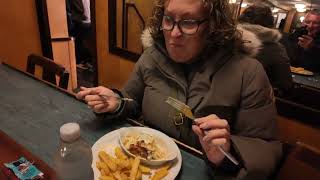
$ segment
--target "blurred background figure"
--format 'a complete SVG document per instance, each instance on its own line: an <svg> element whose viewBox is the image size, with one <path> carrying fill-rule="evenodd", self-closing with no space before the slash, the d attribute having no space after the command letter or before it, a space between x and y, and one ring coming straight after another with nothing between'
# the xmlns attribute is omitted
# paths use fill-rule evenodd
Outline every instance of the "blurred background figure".
<svg viewBox="0 0 320 180"><path fill-rule="evenodd" d="M286 20L286 18L285 18L281 19L281 20L279 24L279 29L278 27L279 31L283 32Z"/></svg>
<svg viewBox="0 0 320 180"><path fill-rule="evenodd" d="M256 36L249 39L251 41L260 41L262 46L256 57L257 59L263 66L273 87L281 92L289 91L292 86L292 78L291 76L289 60L285 47L281 44L279 42L282 36L280 32L276 29L273 29L274 25L274 20L271 9L269 7L262 4L257 4L251 6L244 10L242 14L239 18L239 27L251 32Z"/></svg>
<svg viewBox="0 0 320 180"><path fill-rule="evenodd" d="M289 35L288 39L284 39L284 43L287 49L288 54L290 58L290 61L293 66L302 67L308 70L318 73L320 72L320 14L320 10L312 10L307 13L301 27L296 28L293 33Z"/></svg>
<svg viewBox="0 0 320 180"><path fill-rule="evenodd" d="M70 36L74 37L75 38L75 42L76 58L77 67L83 69L91 69L93 68L92 63L92 56L88 47L87 42L91 29L90 4L90 0L66 0L67 13L68 19L68 28Z"/></svg>

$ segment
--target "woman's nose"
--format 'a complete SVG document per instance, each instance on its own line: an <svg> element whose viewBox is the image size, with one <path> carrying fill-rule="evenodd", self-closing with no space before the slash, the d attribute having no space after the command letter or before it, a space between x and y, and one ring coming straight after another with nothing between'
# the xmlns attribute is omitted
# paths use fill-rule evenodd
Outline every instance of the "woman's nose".
<svg viewBox="0 0 320 180"><path fill-rule="evenodd" d="M183 34L182 33L180 29L177 24L175 25L174 26L174 27L171 32L171 36L174 37L179 37Z"/></svg>

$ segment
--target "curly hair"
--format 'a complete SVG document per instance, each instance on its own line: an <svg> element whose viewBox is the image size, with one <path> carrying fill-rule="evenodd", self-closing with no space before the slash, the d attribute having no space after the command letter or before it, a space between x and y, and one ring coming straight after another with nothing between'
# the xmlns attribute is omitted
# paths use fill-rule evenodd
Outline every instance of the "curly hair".
<svg viewBox="0 0 320 180"><path fill-rule="evenodd" d="M253 5L245 9L241 16L239 17L239 21L241 22L253 24L257 24L268 28L272 28L274 25L274 20L271 9L267 6L263 4L255 4L257 5Z"/></svg>
<svg viewBox="0 0 320 180"><path fill-rule="evenodd" d="M209 12L208 19L209 27L208 32L209 30L209 35L207 45L208 47L212 47L223 46L231 42L235 42L241 40L241 33L237 29L235 20L232 16L231 10L227 0L198 0L202 1L205 8L208 8ZM151 33L152 37L156 40L163 39L163 34L161 29L160 29L162 22L164 11L165 2L171 0L155 0L153 12L152 16L149 20L148 27Z"/></svg>

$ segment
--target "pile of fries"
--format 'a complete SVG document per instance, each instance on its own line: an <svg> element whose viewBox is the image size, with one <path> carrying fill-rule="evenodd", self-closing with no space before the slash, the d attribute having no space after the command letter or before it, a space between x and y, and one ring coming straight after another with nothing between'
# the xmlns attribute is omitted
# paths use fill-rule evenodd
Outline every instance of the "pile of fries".
<svg viewBox="0 0 320 180"><path fill-rule="evenodd" d="M167 163L155 171L153 174L150 168L140 164L140 159L137 157L133 158L129 157L124 153L120 147L116 147L114 150L116 157L114 157L104 151L101 151L98 153L99 159L96 163L96 166L99 170L101 174L99 178L101 180L142 180L142 175L146 175L152 180L160 180L166 176L171 166L171 163Z"/></svg>

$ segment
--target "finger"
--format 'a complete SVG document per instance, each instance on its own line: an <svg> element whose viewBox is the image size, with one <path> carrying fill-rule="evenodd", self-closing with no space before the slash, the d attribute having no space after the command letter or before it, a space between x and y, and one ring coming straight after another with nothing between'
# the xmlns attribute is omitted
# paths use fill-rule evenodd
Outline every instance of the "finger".
<svg viewBox="0 0 320 180"><path fill-rule="evenodd" d="M307 35L305 35L301 36L305 39L310 40L312 40L312 37Z"/></svg>
<svg viewBox="0 0 320 180"><path fill-rule="evenodd" d="M89 101L87 104L90 106L94 107L95 106L100 104L104 104L106 102L102 101Z"/></svg>
<svg viewBox="0 0 320 180"><path fill-rule="evenodd" d="M203 130L218 129L224 129L224 128L228 130L229 130L229 126L228 121L227 121L223 119L216 119L208 121L207 121L199 125L199 127Z"/></svg>
<svg viewBox="0 0 320 180"><path fill-rule="evenodd" d="M212 140L220 138L224 138L229 139L230 135L229 131L226 129L215 129L213 130L207 131L206 135L203 137L203 141L208 142Z"/></svg>
<svg viewBox="0 0 320 180"><path fill-rule="evenodd" d="M80 90L85 90L89 89L89 88L82 86L81 85Z"/></svg>
<svg viewBox="0 0 320 180"><path fill-rule="evenodd" d="M96 112L99 113L103 112L104 109L106 112L108 105L109 104L104 103L102 104L95 105L92 109Z"/></svg>
<svg viewBox="0 0 320 180"><path fill-rule="evenodd" d="M210 120L219 119L219 117L217 115L213 114L207 116L206 117L198 118L195 119L195 123L198 125L199 125Z"/></svg>
<svg viewBox="0 0 320 180"><path fill-rule="evenodd" d="M82 90L84 91L79 91L76 95L77 99L83 99L88 95L89 95L91 91L89 90Z"/></svg>
<svg viewBox="0 0 320 180"><path fill-rule="evenodd" d="M214 139L210 141L210 145L215 146L222 146L226 144L227 144L228 140L225 138L216 138L218 139Z"/></svg>
<svg viewBox="0 0 320 180"><path fill-rule="evenodd" d="M196 135L197 135L201 138L203 138L204 134L202 130L196 125L194 125L193 124L192 129Z"/></svg>
<svg viewBox="0 0 320 180"><path fill-rule="evenodd" d="M86 95L84 99L87 103L91 101L105 101L104 98L101 97L97 95Z"/></svg>
<svg viewBox="0 0 320 180"><path fill-rule="evenodd" d="M108 106L109 104L107 102L103 102L95 104L90 105L88 101L88 107L92 109L96 108L95 107L95 106L100 105Z"/></svg>

